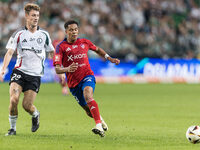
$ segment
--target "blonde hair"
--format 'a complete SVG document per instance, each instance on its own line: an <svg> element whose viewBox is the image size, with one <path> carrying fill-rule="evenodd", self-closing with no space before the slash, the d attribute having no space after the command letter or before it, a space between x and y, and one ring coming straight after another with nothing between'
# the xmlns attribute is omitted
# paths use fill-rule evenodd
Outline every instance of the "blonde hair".
<svg viewBox="0 0 200 150"><path fill-rule="evenodd" d="M36 4L32 3L27 3L24 7L25 13L30 14L28 13L32 10L40 11L40 7Z"/></svg>

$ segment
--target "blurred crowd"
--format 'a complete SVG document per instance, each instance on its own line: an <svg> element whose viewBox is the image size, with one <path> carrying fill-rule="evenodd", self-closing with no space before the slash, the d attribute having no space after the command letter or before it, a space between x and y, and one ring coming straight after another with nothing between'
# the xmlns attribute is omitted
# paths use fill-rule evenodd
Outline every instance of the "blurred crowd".
<svg viewBox="0 0 200 150"><path fill-rule="evenodd" d="M53 41L58 39L61 31L65 31L63 26L65 21L73 18L80 23L80 37L84 37L89 39L93 42L107 51L111 56L118 57L125 60L133 62L145 57L162 58L200 58L200 0L40 0L34 1L12 0L0 0L0 54L1 58L6 52L5 47L8 39L15 30L25 24L23 7L26 2L35 2L41 7L40 20L39 25L50 33L51 38ZM93 53L89 53L90 57L97 57Z"/></svg>

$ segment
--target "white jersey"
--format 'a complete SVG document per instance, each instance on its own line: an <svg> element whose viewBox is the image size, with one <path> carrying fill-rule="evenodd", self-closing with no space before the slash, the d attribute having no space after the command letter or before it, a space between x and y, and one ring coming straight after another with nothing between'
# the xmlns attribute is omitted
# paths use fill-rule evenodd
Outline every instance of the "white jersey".
<svg viewBox="0 0 200 150"><path fill-rule="evenodd" d="M6 49L11 49L15 51L16 49L17 53L17 60L15 66L15 68L25 73L26 74L34 76L42 76L44 73L44 61L46 57L46 52L54 51L54 47L53 46L48 32L38 27L36 31L33 33L29 31L26 27L25 27L18 29L10 38L6 46Z"/></svg>

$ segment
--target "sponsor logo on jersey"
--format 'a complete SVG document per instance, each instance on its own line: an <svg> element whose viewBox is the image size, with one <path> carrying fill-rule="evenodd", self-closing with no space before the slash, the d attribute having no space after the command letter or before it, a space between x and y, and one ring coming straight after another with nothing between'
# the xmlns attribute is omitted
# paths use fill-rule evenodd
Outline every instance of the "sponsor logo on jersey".
<svg viewBox="0 0 200 150"><path fill-rule="evenodd" d="M31 49L23 48L22 47L22 51L32 51L36 53L42 53L42 50L35 49L32 47Z"/></svg>
<svg viewBox="0 0 200 150"><path fill-rule="evenodd" d="M82 67L86 65L85 63L81 64L78 64L79 67Z"/></svg>
<svg viewBox="0 0 200 150"><path fill-rule="evenodd" d="M76 59L79 59L87 57L86 56L86 54L79 54L75 55L72 55L68 56L68 61L72 61Z"/></svg>
<svg viewBox="0 0 200 150"><path fill-rule="evenodd" d="M67 51L65 52L70 51L72 50L68 47L66 50Z"/></svg>
<svg viewBox="0 0 200 150"><path fill-rule="evenodd" d="M29 42L30 41L35 41L35 38L30 38Z"/></svg>

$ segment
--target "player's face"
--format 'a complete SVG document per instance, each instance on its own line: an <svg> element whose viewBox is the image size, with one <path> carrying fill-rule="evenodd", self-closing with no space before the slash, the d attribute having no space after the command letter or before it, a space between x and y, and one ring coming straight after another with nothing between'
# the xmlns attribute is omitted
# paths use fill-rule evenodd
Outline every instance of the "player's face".
<svg viewBox="0 0 200 150"><path fill-rule="evenodd" d="M32 10L28 13L30 14L26 14L26 18L27 24L31 26L32 27L36 27L38 25L39 17L39 11L33 10Z"/></svg>
<svg viewBox="0 0 200 150"><path fill-rule="evenodd" d="M66 31L67 37L69 41L73 41L72 42L77 40L79 31L78 32L78 28L77 24L71 24L67 26L69 27L66 29Z"/></svg>

